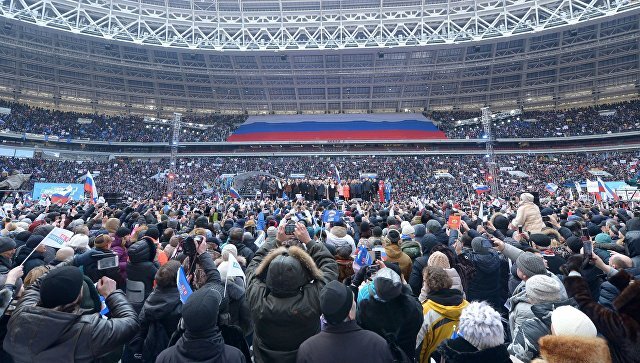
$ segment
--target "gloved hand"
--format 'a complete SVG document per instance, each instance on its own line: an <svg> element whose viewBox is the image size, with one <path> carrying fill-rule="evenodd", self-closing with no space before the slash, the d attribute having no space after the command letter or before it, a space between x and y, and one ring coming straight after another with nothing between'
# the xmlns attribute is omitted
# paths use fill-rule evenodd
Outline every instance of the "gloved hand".
<svg viewBox="0 0 640 363"><path fill-rule="evenodd" d="M89 264L95 261L94 256L97 255L104 253L93 249L91 249L79 255L74 256L73 263L76 266L84 266Z"/></svg>
<svg viewBox="0 0 640 363"><path fill-rule="evenodd" d="M357 273L353 276L352 283L354 286L359 287L365 279L367 274L368 269L369 271L369 266L364 266L359 269Z"/></svg>

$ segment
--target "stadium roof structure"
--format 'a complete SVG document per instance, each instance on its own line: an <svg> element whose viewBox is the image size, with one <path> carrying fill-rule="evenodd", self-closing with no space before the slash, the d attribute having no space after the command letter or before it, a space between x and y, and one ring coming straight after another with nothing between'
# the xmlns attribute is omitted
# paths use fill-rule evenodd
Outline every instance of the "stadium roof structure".
<svg viewBox="0 0 640 363"><path fill-rule="evenodd" d="M0 0L0 95L31 103L37 102L57 108L114 113L126 112L167 115L172 112L271 113L378 112L465 109L476 110L485 104L497 109L524 108L558 108L637 97L639 64L640 0L551 1L547 0L452 1L440 0L143 0Z"/></svg>

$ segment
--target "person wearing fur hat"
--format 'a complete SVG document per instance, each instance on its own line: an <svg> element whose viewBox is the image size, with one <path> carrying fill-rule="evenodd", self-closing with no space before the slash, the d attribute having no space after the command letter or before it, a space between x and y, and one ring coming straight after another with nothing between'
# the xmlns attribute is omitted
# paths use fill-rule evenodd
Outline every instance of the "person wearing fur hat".
<svg viewBox="0 0 640 363"><path fill-rule="evenodd" d="M616 363L637 362L640 355L640 312L640 283L636 282L633 277L623 270L616 273L609 277L608 281L621 291L620 295L613 300L614 311L597 303L590 294L588 284L581 276L582 256L571 256L562 271L568 272L568 276L563 280L568 296L574 298L580 309L594 324L600 334L608 341L612 362Z"/></svg>
<svg viewBox="0 0 640 363"><path fill-rule="evenodd" d="M407 254L403 252L399 245L401 237L400 232L392 228L387 234L385 247L385 252L387 256L387 262L394 262L398 263L402 272L402 276L407 282L411 274L412 266L412 260Z"/></svg>
<svg viewBox="0 0 640 363"><path fill-rule="evenodd" d="M583 313L579 310L571 306L562 306L555 309L551 315L551 335L547 335L539 339L539 347L541 358L535 359L531 363L611 363L611 357L607 343L604 339L597 337L597 331L595 326L591 320Z"/></svg>
<svg viewBox="0 0 640 363"><path fill-rule="evenodd" d="M423 321L422 307L412 294L411 290L408 285L403 284L400 275L381 261L377 261L380 270L373 276L373 280L361 286L358 295L356 320L362 328L373 331L384 338L391 347L395 358L398 359L399 348L412 361L416 356L416 338Z"/></svg>
<svg viewBox="0 0 640 363"><path fill-rule="evenodd" d="M510 229L517 230L519 226L522 226L522 230L531 233L540 233L545 226L539 207L534 202L534 196L529 193L522 193L520 196L520 201L515 218L511 222Z"/></svg>
<svg viewBox="0 0 640 363"><path fill-rule="evenodd" d="M356 305L352 291L349 287L337 281L331 281L322 290L320 296L320 304L323 317L327 324L320 333L309 338L301 345L296 358L296 363L351 362L359 361L384 363L393 361L393 357L386 341L376 333L360 328L356 322Z"/></svg>
<svg viewBox="0 0 640 363"><path fill-rule="evenodd" d="M461 312L468 304L460 290L452 289L452 280L442 268L438 267L427 266L425 274L425 282L429 291L426 301L422 304L424 320L416 339L416 350L420 352L419 362L424 363L428 363L432 355L440 343L451 336L459 320Z"/></svg>
<svg viewBox="0 0 640 363"><path fill-rule="evenodd" d="M4 341L4 350L11 355L15 363L42 361L53 362L93 362L98 361L120 347L131 339L139 328L136 314L122 291L118 290L114 281L104 277L97 284L98 293L105 298L105 302L110 312L110 319L103 319L99 313L82 314L81 304L83 292L83 275L79 268L74 265L75 259L60 264L39 278L25 292L9 321L7 335Z"/></svg>
<svg viewBox="0 0 640 363"><path fill-rule="evenodd" d="M327 235L326 243L332 245L337 249L344 246L344 247L349 249L348 254L354 254L356 247L354 239L347 233L347 228L342 225L337 225L332 227Z"/></svg>
<svg viewBox="0 0 640 363"><path fill-rule="evenodd" d="M254 355L257 362L295 362L297 351L301 343L318 332L320 328L320 292L327 283L337 279L338 275L337 265L332 255L323 244L312 240L302 222L296 224L293 238L285 233L285 223L281 223L278 229L276 240L282 246L277 248L275 243L267 242L260 248L247 268L247 298L255 327L253 346Z"/></svg>
<svg viewBox="0 0 640 363"><path fill-rule="evenodd" d="M521 362L516 358L510 356L505 344L503 325L501 319L500 314L485 302L472 302L463 309L459 319L459 323L456 337L444 341L438 348L442 363L477 363L481 362L502 363L512 363Z"/></svg>

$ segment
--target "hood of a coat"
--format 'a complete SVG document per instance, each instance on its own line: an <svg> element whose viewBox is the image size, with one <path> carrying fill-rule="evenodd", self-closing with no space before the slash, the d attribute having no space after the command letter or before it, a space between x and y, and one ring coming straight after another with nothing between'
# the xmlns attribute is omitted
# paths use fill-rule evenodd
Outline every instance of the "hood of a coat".
<svg viewBox="0 0 640 363"><path fill-rule="evenodd" d="M439 346L438 350L447 362L466 363L472 363L485 362L500 363L511 362L510 356L505 345L501 345L494 347L481 350L477 350L472 344L468 342L462 337L457 337L459 338L446 340Z"/></svg>
<svg viewBox="0 0 640 363"><path fill-rule="evenodd" d="M49 349L54 343L73 338L70 328L79 321L79 314L61 312L36 306L31 306L23 309L18 315L12 317L11 325L14 327L7 332L7 341L11 344L28 344L28 349L33 357Z"/></svg>
<svg viewBox="0 0 640 363"><path fill-rule="evenodd" d="M548 327L550 328L551 324L551 315L553 311L559 307L568 305L573 307L578 308L577 302L572 298L571 298L557 302L544 303L533 305L531 306L531 310L534 315Z"/></svg>
<svg viewBox="0 0 640 363"><path fill-rule="evenodd" d="M447 289L446 290L442 290L435 293L430 293L429 298L423 305L423 310L433 310L445 317L451 320L459 320L462 310L469 304L466 300L462 299L462 294L459 290ZM450 303L456 305L444 305Z"/></svg>
<svg viewBox="0 0 640 363"><path fill-rule="evenodd" d="M146 239L141 240L136 242L129 247L128 250L129 261L133 263L145 262L149 261L153 261L155 256L156 250L155 244L153 242Z"/></svg>
<svg viewBox="0 0 640 363"><path fill-rule="evenodd" d="M177 306L181 305L180 297L177 288L173 287L167 288L157 288L149 295L144 304L145 315L155 320L159 320L165 317L174 311Z"/></svg>

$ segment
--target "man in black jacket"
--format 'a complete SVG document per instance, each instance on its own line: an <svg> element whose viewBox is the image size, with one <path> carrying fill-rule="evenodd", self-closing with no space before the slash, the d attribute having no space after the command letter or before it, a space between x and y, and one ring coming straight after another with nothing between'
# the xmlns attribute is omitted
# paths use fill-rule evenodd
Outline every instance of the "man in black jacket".
<svg viewBox="0 0 640 363"><path fill-rule="evenodd" d="M300 347L297 354L296 363L327 362L336 362L340 361L349 362L363 361L370 362L392 362L394 358L385 339L373 332L360 328L355 321L356 315L356 306L351 289L345 285L335 280L328 283L323 289L320 296L320 307L327 324L324 330L318 334L306 340Z"/></svg>
<svg viewBox="0 0 640 363"><path fill-rule="evenodd" d="M225 344L217 324L219 307L222 300L220 293L209 285L205 285L190 296L182 308L183 323L185 327L185 332L175 345L164 350L157 358L156 363L203 362L243 363L247 360L239 349Z"/></svg>
<svg viewBox="0 0 640 363"><path fill-rule="evenodd" d="M254 252L248 247L243 243L244 237L244 230L241 228L235 227L230 230L229 237L229 242L237 247L238 255L239 255L245 258L248 265L254 257Z"/></svg>
<svg viewBox="0 0 640 363"><path fill-rule="evenodd" d="M136 314L122 291L117 290L114 280L104 277L98 281L97 290L104 298L110 313L110 319L104 319L97 313L89 315L81 315L80 303L82 299L83 274L77 267L71 266L71 259L59 265L39 278L26 291L9 321L7 335L4 342L4 350L12 356L14 362L93 362L105 356L131 339L139 328Z"/></svg>

